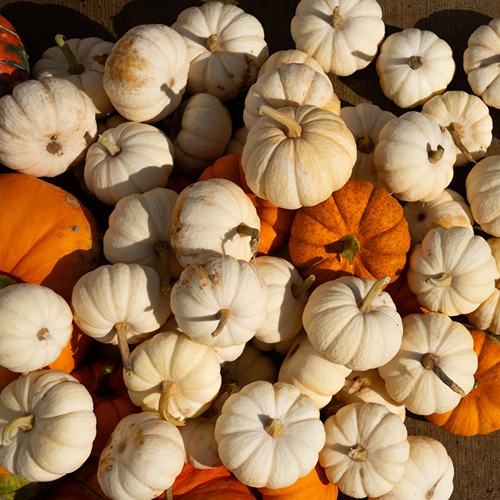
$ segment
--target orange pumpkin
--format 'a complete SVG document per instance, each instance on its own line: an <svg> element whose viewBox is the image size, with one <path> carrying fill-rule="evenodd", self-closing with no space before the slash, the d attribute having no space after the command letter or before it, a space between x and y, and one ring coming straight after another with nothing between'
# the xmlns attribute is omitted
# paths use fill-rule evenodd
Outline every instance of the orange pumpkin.
<svg viewBox="0 0 500 500"><path fill-rule="evenodd" d="M14 498L14 492L31 483L20 476L12 474L0 466L0 499L6 499L10 498Z"/></svg>
<svg viewBox="0 0 500 500"><path fill-rule="evenodd" d="M312 469L310 473L296 481L293 485L285 488L272 489L268 488L259 488L258 491L262 496L262 500L309 500L317 498L324 500L336 500L338 497L338 487L330 482L319 462L314 469Z"/></svg>
<svg viewBox="0 0 500 500"><path fill-rule="evenodd" d="M474 349L478 357L478 367L475 374L475 387L459 403L455 408L444 414L432 414L425 416L429 421L453 434L464 436L472 436L480 434L489 434L500 429L500 342L492 335L480 330L471 330L474 343Z"/></svg>
<svg viewBox="0 0 500 500"><path fill-rule="evenodd" d="M386 286L385 291L389 293L395 304L399 314L403 317L409 314L417 313L418 314L428 312L428 310L420 305L415 294L411 290L406 279L408 267L406 264L399 277L394 281Z"/></svg>
<svg viewBox="0 0 500 500"><path fill-rule="evenodd" d="M295 210L289 210L278 207L268 201L258 197L251 191L246 182L244 172L241 165L241 154L230 154L222 157L215 161L214 164L206 168L200 175L199 180L204 180L212 178L222 178L230 180L242 188L252 201L256 209L261 222L260 237L260 242L258 250L258 255L264 255L273 254L287 242L290 232L290 228L295 214Z"/></svg>
<svg viewBox="0 0 500 500"><path fill-rule="evenodd" d="M400 275L405 264L410 246L410 236L407 222L403 215L402 205L384 188L375 186L368 181L351 179L343 187L336 191L325 201L315 206L299 208L292 223L289 250L291 262L306 276L312 274L316 276L315 286L344 275L350 275L377 280L387 276L393 281Z"/></svg>

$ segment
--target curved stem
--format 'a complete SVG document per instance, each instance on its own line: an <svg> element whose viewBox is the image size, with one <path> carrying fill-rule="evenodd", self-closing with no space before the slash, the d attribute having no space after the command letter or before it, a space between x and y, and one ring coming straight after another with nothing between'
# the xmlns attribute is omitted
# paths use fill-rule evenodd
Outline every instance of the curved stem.
<svg viewBox="0 0 500 500"><path fill-rule="evenodd" d="M423 58L420 56L412 56L408 59L407 63L409 67L413 70L416 70L420 68L423 64Z"/></svg>
<svg viewBox="0 0 500 500"><path fill-rule="evenodd" d="M358 239L353 235L348 235L344 237L339 241L339 251L342 255L342 258L348 258L351 265L353 260L360 249L360 245Z"/></svg>
<svg viewBox="0 0 500 500"><path fill-rule="evenodd" d="M158 269L160 276L160 290L162 294L166 295L170 292L172 287L171 282L171 268L170 261L171 247L168 241L157 241L153 247L154 252L159 258L159 269Z"/></svg>
<svg viewBox="0 0 500 500"><path fill-rule="evenodd" d="M277 418L273 418L268 421L264 426L264 430L273 438L277 438L278 437L283 433L284 429L281 420Z"/></svg>
<svg viewBox="0 0 500 500"><path fill-rule="evenodd" d="M421 363L424 368L432 371L443 383L449 387L455 392L462 396L462 397L466 397L466 394L461 387L452 380L442 369L439 365L439 357L432 353L428 353L423 356Z"/></svg>
<svg viewBox="0 0 500 500"><path fill-rule="evenodd" d="M347 454L348 458L352 459L354 461L358 462L365 461L367 456L367 450L365 450L359 443L349 449Z"/></svg>
<svg viewBox="0 0 500 500"><path fill-rule="evenodd" d="M435 277L430 277L425 280L425 283L433 287L438 287L449 286L452 282L452 275L448 273L442 272L441 274L434 278Z"/></svg>
<svg viewBox="0 0 500 500"><path fill-rule="evenodd" d="M169 399L174 393L176 386L175 382L167 380L163 380L161 384L161 393L158 405L158 411L161 417L165 420L177 426L182 426L186 423L184 419L180 418L173 417L170 413L168 409L169 403Z"/></svg>
<svg viewBox="0 0 500 500"><path fill-rule="evenodd" d="M209 36L206 41L205 45L207 49L208 50L213 53L216 52L220 51L221 47L219 38L218 34L214 33Z"/></svg>
<svg viewBox="0 0 500 500"><path fill-rule="evenodd" d="M438 145L435 150L430 150L428 153L428 159L431 164L434 164L438 162L443 158L444 152L444 148L440 145Z"/></svg>
<svg viewBox="0 0 500 500"><path fill-rule="evenodd" d="M130 352L128 342L127 335L131 329L131 327L128 323L122 322L114 324L114 328L116 332L117 341L121 356L124 367L128 373L132 372L132 363L130 357Z"/></svg>
<svg viewBox="0 0 500 500"><path fill-rule="evenodd" d="M456 146L468 161L472 163L476 163L476 162L461 140L464 136L464 128L461 124L456 122L452 122L445 128L449 131Z"/></svg>
<svg viewBox="0 0 500 500"><path fill-rule="evenodd" d="M287 115L281 111L274 109L266 105L262 105L259 109L259 114L267 116L276 121L280 124L285 128L285 133L288 138L297 138L301 137L302 133L302 128L295 119Z"/></svg>
<svg viewBox="0 0 500 500"><path fill-rule="evenodd" d="M15 419L8 422L3 429L1 439L1 446L9 446L12 442L15 436L19 430L26 432L32 430L34 423L34 414L29 414Z"/></svg>
<svg viewBox="0 0 500 500"><path fill-rule="evenodd" d="M315 275L311 274L300 283L301 284L292 285L292 293L293 297L297 299L303 294L307 292L315 281L316 279Z"/></svg>
<svg viewBox="0 0 500 500"><path fill-rule="evenodd" d="M331 24L334 29L338 29L343 25L344 21L343 17L340 14L340 8L339 6L335 6L333 12Z"/></svg>
<svg viewBox="0 0 500 500"><path fill-rule="evenodd" d="M373 141L370 136L366 133L364 135L356 140L357 149L361 152L365 154L368 154L372 152L374 148L374 144Z"/></svg>
<svg viewBox="0 0 500 500"><path fill-rule="evenodd" d="M366 295L363 299L359 301L358 305L360 312L367 312L371 310L372 303L375 298L379 295L385 285L389 283L391 278L388 276L375 281Z"/></svg>
<svg viewBox="0 0 500 500"><path fill-rule="evenodd" d="M99 135L98 138L97 142L101 144L107 151L111 157L115 157L116 156L121 152L121 148L104 137L103 135Z"/></svg>
<svg viewBox="0 0 500 500"><path fill-rule="evenodd" d="M58 34L55 37L55 41L56 45L60 48L63 53L68 64L68 74L74 75L83 73L85 69L83 65L78 62L73 52L67 43L64 35Z"/></svg>
<svg viewBox="0 0 500 500"><path fill-rule="evenodd" d="M219 320L218 326L216 328L211 334L213 338L217 337L222 331L226 325L231 315L231 311L228 309L220 309L216 314L216 319Z"/></svg>
<svg viewBox="0 0 500 500"><path fill-rule="evenodd" d="M260 242L260 229L250 227L246 223L242 222L237 228L237 233L243 236L250 236L250 246L253 257L256 255Z"/></svg>

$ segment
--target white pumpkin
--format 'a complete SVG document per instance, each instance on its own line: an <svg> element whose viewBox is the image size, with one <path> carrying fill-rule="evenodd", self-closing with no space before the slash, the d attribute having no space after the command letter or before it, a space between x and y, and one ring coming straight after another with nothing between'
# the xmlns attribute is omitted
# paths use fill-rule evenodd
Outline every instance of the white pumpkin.
<svg viewBox="0 0 500 500"><path fill-rule="evenodd" d="M268 71L290 63L300 63L307 64L320 73L324 73L323 68L317 60L301 50L295 49L284 49L272 53L269 56L260 68L257 77L259 78Z"/></svg>

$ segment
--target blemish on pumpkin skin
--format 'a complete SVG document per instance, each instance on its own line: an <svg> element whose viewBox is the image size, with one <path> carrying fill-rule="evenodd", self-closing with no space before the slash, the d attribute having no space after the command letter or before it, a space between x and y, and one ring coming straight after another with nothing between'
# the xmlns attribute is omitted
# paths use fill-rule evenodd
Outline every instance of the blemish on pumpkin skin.
<svg viewBox="0 0 500 500"><path fill-rule="evenodd" d="M78 232L80 229L80 227L76 225L70 225L69 228L74 232Z"/></svg>
<svg viewBox="0 0 500 500"><path fill-rule="evenodd" d="M52 135L46 147L47 152L56 156L62 156L64 153L63 148L61 144L58 140L58 136L56 135Z"/></svg>
<svg viewBox="0 0 500 500"><path fill-rule="evenodd" d="M79 205L76 199L73 197L69 195L67 197L66 195L65 201L75 208L78 209L79 207Z"/></svg>

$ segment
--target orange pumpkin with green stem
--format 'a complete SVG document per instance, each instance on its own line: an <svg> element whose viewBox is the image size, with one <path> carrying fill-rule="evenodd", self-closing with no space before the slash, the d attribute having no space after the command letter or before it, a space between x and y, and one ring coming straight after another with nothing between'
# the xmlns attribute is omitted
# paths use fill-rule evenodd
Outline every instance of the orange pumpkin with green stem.
<svg viewBox="0 0 500 500"><path fill-rule="evenodd" d="M369 278L375 281L389 275L393 282L400 275L405 265L410 245L410 236L407 222L403 215L402 205L384 188L375 186L368 181L351 179L341 188L333 193L329 198L315 206L299 208L292 223L289 247L291 262L306 276L312 274L316 276L315 286L344 275L352 275L362 278Z"/></svg>

